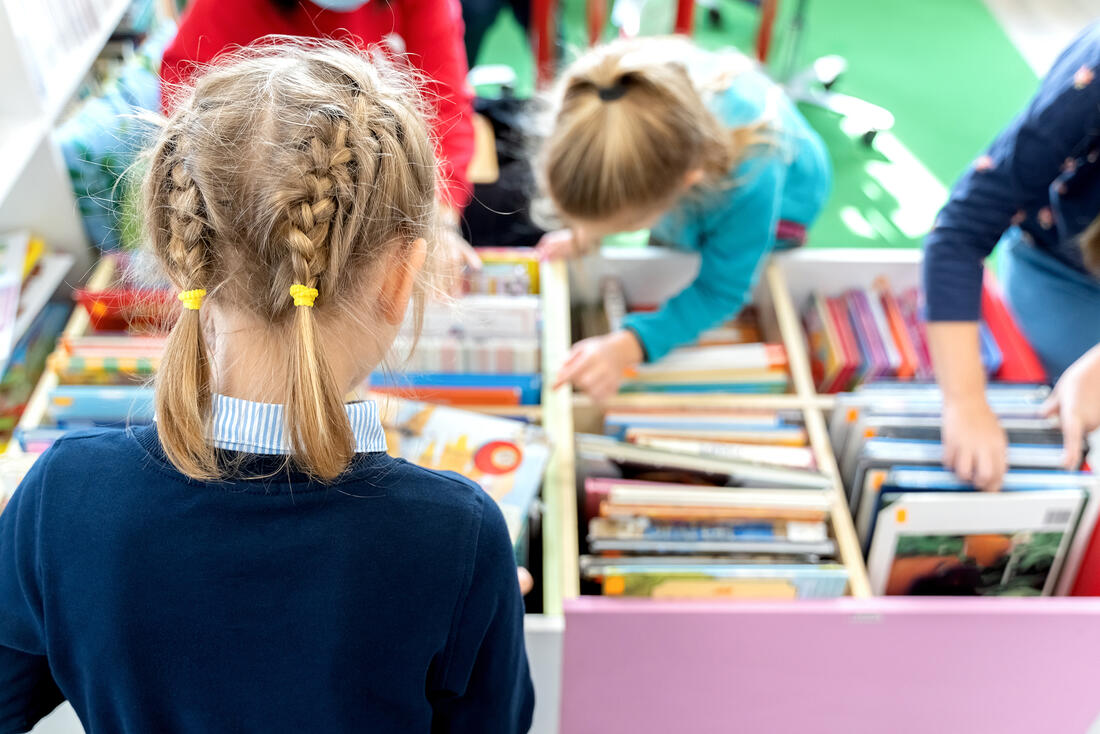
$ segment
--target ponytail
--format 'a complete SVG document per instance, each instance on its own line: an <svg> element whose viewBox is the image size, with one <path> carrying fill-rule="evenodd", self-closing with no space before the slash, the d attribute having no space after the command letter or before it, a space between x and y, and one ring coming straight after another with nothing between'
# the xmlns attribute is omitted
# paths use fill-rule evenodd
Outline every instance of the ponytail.
<svg viewBox="0 0 1100 734"><path fill-rule="evenodd" d="M209 226L202 194L178 153L176 138L169 138L154 157L154 166L147 180L155 195L167 201L168 205L159 212L169 233L161 256L173 264L172 270L180 274L181 286L187 289L190 300L181 297L184 307L168 337L161 365L156 378L155 404L160 442L169 460L184 473L195 478L212 479L218 474L215 452L207 437L212 401L212 383L206 345L203 337L199 306L205 288L209 271L208 252Z"/></svg>

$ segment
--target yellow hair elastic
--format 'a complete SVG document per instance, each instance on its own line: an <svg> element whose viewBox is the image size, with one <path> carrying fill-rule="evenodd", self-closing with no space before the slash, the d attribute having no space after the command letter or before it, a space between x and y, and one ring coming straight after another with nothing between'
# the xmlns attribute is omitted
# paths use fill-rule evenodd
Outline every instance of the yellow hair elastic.
<svg viewBox="0 0 1100 734"><path fill-rule="evenodd" d="M295 307L303 306L312 308L318 295L318 290L299 283L294 283L289 289L289 293L293 298Z"/></svg>
<svg viewBox="0 0 1100 734"><path fill-rule="evenodd" d="M203 299L208 292L204 289L194 289L179 293L178 297L186 309L193 310L199 310Z"/></svg>

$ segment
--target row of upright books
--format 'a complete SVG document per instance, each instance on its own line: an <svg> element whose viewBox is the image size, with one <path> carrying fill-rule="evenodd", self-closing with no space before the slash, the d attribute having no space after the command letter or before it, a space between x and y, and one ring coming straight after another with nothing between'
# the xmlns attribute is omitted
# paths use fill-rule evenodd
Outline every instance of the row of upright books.
<svg viewBox="0 0 1100 734"><path fill-rule="evenodd" d="M858 535L863 546L873 593L889 595L957 595L1028 596L1072 593L1083 564L1092 554L1091 543L1100 505L1096 475L1086 470L1065 471L1062 467L1062 435L1055 421L1041 415L1041 406L1050 390L1043 385L992 384L987 396L1008 435L1008 469L1000 492L980 492L943 467L944 449L941 440L942 398L934 384L876 383L838 396L829 429Z"/></svg>
<svg viewBox="0 0 1100 734"><path fill-rule="evenodd" d="M723 395L768 394L787 391L790 381L784 345L765 343L752 307L722 327L705 333L696 345L679 349L630 375L619 398L601 415L601 434L579 433L575 440L584 495L582 518L586 528L580 560L584 591L608 596L675 599L820 598L843 595L849 571L839 562L830 520L832 481L819 471L800 410L724 407L709 399ZM604 284L602 314L578 314L574 322L615 329L625 311L618 287Z"/></svg>
<svg viewBox="0 0 1100 734"><path fill-rule="evenodd" d="M805 305L802 315L818 393L839 393L879 379L927 381L934 379L919 289L913 288L898 292L881 276L867 287L851 289L837 294L813 293ZM1047 379L1038 359L1017 327L1004 302L993 276L987 273L982 292L982 316L979 326L982 365L989 377L1002 382L1039 383Z"/></svg>

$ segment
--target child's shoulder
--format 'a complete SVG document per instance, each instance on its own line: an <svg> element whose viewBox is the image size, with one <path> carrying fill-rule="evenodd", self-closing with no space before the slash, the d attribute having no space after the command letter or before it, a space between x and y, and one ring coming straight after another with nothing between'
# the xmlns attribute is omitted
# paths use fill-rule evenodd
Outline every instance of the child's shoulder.
<svg viewBox="0 0 1100 734"><path fill-rule="evenodd" d="M433 506L433 512L454 512L462 514L470 514L480 517L485 511L486 506L495 505L482 487L475 482L454 472L427 469L399 458L385 457L368 481L385 489L390 496L398 500Z"/></svg>
<svg viewBox="0 0 1100 734"><path fill-rule="evenodd" d="M94 469L95 465L107 461L109 456L118 452L131 450L130 444L133 442L132 429L114 428L89 428L69 432L56 439L42 457L52 464L70 461L80 461L95 462L84 465L86 469Z"/></svg>

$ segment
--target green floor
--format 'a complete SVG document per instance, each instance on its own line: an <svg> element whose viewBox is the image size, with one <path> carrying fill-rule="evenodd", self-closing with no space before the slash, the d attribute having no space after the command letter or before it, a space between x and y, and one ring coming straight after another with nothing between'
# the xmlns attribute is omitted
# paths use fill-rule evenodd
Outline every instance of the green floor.
<svg viewBox="0 0 1100 734"><path fill-rule="evenodd" d="M836 89L883 105L897 117L893 134L879 137L872 150L846 132L841 120L818 109L805 109L806 115L828 143L835 165L835 187L829 205L811 233L811 243L818 246L915 246L927 230L954 179L1030 97L1038 80L980 0L818 0L810 4L799 67L820 55L837 53L849 60L849 70ZM533 89L533 68L525 39L510 14L504 13L490 32L480 57L480 63L508 63L517 69L522 94ZM696 38L707 46L730 44L751 50L758 12L743 0L721 0L723 26L714 30L698 12ZM568 49L580 49L585 41L584 0L563 0L565 42ZM791 11L795 0L782 0L772 58L782 58L785 24L783 14Z"/></svg>

